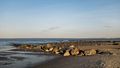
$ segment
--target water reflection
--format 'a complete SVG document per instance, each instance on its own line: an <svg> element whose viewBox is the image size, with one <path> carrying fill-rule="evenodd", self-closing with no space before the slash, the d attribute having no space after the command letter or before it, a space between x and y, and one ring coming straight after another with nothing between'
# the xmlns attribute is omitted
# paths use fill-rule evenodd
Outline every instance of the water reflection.
<svg viewBox="0 0 120 68"><path fill-rule="evenodd" d="M30 67L35 64L38 63L42 63L44 61L49 60L55 58L55 56L45 55L41 55L37 54L39 55L35 55L28 53L30 54L27 54L23 53L25 54L21 53L17 53L19 54L15 53L7 55L5 55L5 53L8 54L8 52L4 52L2 53L2 51L0 55L1 57L0 58L6 57L8 59L4 60L0 60L0 68L23 68ZM11 53L10 51L9 53ZM3 54L4 53L4 56Z"/></svg>

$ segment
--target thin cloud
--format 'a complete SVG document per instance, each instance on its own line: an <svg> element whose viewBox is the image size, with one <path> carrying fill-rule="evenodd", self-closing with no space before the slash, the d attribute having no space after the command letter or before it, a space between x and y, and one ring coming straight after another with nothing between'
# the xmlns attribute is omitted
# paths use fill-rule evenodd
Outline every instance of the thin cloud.
<svg viewBox="0 0 120 68"><path fill-rule="evenodd" d="M108 26L103 26L106 28L112 28L112 26L106 25Z"/></svg>
<svg viewBox="0 0 120 68"><path fill-rule="evenodd" d="M50 27L52 28L48 28L48 30L55 30L61 28L59 27Z"/></svg>
<svg viewBox="0 0 120 68"><path fill-rule="evenodd" d="M47 29L42 30L41 32L47 32L59 29L61 27L56 26L55 27L51 27Z"/></svg>

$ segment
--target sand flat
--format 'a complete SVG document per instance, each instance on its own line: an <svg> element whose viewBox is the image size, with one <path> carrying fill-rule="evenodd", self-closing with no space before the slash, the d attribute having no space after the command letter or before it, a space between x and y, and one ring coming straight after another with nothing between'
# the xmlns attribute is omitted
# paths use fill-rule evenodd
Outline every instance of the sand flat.
<svg viewBox="0 0 120 68"><path fill-rule="evenodd" d="M108 50L113 53L112 55L108 54L101 54L103 55L99 54L91 56L73 56L65 57L61 56L58 58L48 61L44 62L45 63L40 63L39 65L39 63L33 66L32 68L120 68L120 59L119 61L120 57L119 59L120 55L120 45L111 45L107 46L108 45L104 46L80 46L82 50L83 49L91 49L91 48L95 49Z"/></svg>

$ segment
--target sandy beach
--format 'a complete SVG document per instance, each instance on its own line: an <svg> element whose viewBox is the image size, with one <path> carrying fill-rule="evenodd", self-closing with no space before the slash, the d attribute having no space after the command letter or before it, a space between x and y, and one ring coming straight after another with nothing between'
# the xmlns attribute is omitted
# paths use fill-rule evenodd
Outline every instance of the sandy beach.
<svg viewBox="0 0 120 68"><path fill-rule="evenodd" d="M74 56L75 55L64 56L63 54L49 53L53 51L52 49L52 51L48 51L46 47L45 49L44 47L45 51L38 51L38 52L31 49L32 48L36 48L41 49L39 48L44 46L39 45L41 46L34 46L23 44L25 45L21 44L21 46L19 46L14 49L0 51L0 68L12 68L10 67L15 68L120 68L120 46L119 44L115 45L87 45L81 46L83 45L77 46L75 46L79 49L85 52L85 50L88 50L93 49L97 51L96 54L90 55L83 55L85 56L76 55ZM49 44L45 44L47 45L43 47L52 46L52 47L49 48L51 49L53 46L54 44L53 45ZM18 47L22 47L23 49L23 50L19 50L21 49ZM24 52L24 49L27 49L26 48L31 50L26 50ZM57 47L53 47L55 48L59 47L60 46L55 46ZM69 50L71 48L68 48L68 49ZM66 46L69 47L70 47L71 46ZM45 52L46 51L48 52Z"/></svg>
<svg viewBox="0 0 120 68"><path fill-rule="evenodd" d="M112 55L105 53L107 54L101 54L103 55L99 54L92 56L81 56L83 57L77 56L73 56L65 57L61 57L48 61L45 62L40 64L37 64L33 67L31 68L120 68L120 59L119 61L120 53L120 48L119 50L120 46L113 46L107 49L107 45L105 49L103 45L104 50L106 50L112 53ZM91 47L96 48L92 46L88 46L90 47L93 48ZM102 49L100 48L98 48L98 49ZM97 45L96 47L97 48ZM116 49L117 48L119 49Z"/></svg>

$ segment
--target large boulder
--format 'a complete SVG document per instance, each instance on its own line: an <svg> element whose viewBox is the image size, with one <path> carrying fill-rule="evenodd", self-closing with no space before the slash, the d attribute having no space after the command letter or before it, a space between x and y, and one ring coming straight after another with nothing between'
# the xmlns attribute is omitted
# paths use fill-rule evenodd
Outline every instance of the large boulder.
<svg viewBox="0 0 120 68"><path fill-rule="evenodd" d="M84 53L86 56L89 55L93 55L97 54L97 51L95 49L91 49L89 50L85 50Z"/></svg>
<svg viewBox="0 0 120 68"><path fill-rule="evenodd" d="M66 50L63 56L70 56L70 54L69 50Z"/></svg>
<svg viewBox="0 0 120 68"><path fill-rule="evenodd" d="M59 54L59 48L58 47L54 47L52 51L52 53Z"/></svg>
<svg viewBox="0 0 120 68"><path fill-rule="evenodd" d="M79 49L78 48L74 48L70 51L71 55L76 56L79 54Z"/></svg>

